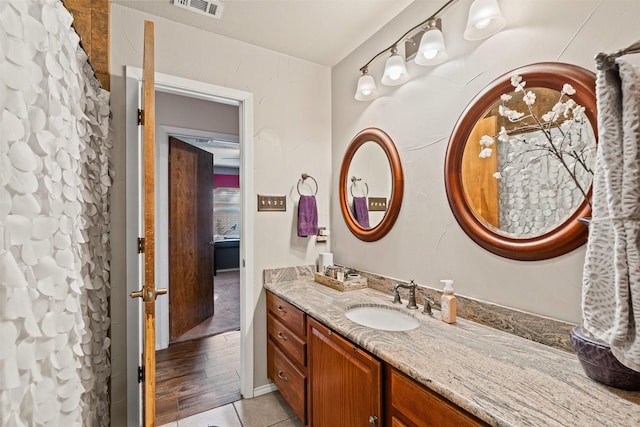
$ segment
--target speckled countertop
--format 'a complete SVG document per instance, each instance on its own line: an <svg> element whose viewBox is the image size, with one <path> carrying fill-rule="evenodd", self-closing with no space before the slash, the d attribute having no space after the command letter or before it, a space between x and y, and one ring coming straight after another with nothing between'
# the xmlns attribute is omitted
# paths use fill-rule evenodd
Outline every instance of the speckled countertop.
<svg viewBox="0 0 640 427"><path fill-rule="evenodd" d="M347 292L340 292L315 282L310 277L264 284L265 288L273 292L352 341L474 415L494 426L612 426L621 427L640 426L640 392L628 392L607 387L591 380L584 373L575 355L459 318L457 323L452 325L442 322L436 310L432 318L419 311L393 305L389 295L369 288ZM386 332L362 326L346 318L345 311L353 305L380 304L403 310L420 320L420 327L404 332Z"/></svg>

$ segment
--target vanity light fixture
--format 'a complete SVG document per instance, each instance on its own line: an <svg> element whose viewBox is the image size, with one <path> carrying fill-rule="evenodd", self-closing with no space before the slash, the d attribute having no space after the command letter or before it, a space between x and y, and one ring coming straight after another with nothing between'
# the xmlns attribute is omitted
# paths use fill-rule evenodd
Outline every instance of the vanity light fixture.
<svg viewBox="0 0 640 427"><path fill-rule="evenodd" d="M368 69L364 68L362 71L362 76L359 78L356 92L355 99L359 101L369 101L374 99L378 96L377 89L375 82L372 76L368 74Z"/></svg>
<svg viewBox="0 0 640 427"><path fill-rule="evenodd" d="M468 22L464 34L465 40L478 40L486 38L500 31L506 24L506 20L502 14L498 4L496 0L474 0L469 10Z"/></svg>
<svg viewBox="0 0 640 427"><path fill-rule="evenodd" d="M439 64L445 61L448 57L445 46L444 39L441 29L441 19L438 18L427 21L426 28L424 33L421 39L419 48L414 60L416 64L426 66Z"/></svg>
<svg viewBox="0 0 640 427"><path fill-rule="evenodd" d="M388 86L396 86L405 83L409 78L405 63L405 59L397 53L397 47L393 46L391 50L391 56L387 59L381 83Z"/></svg>
<svg viewBox="0 0 640 427"><path fill-rule="evenodd" d="M359 101L371 101L378 96L374 79L368 72L368 68L371 63L385 53L390 52L391 56L387 59L381 83L390 86L398 86L408 81L409 77L405 63L415 57L415 64L426 66L432 66L444 62L448 57L445 47L441 19L437 17L447 8L459 0L449 0L429 17L407 31L397 40L393 44L374 55L360 70L362 74L358 80L355 99ZM477 40L486 38L498 32L506 25L506 21L500 10L497 0L474 0L469 10L468 24L463 37L468 40ZM404 43L404 56L398 53L400 43Z"/></svg>

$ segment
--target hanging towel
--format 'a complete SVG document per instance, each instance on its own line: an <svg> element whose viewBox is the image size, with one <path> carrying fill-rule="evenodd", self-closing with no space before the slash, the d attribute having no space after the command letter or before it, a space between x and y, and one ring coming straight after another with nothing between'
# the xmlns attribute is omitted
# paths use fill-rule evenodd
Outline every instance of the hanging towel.
<svg viewBox="0 0 640 427"><path fill-rule="evenodd" d="M311 236L317 234L318 226L318 216L315 196L309 196L301 195L300 197L298 209L298 236L303 237Z"/></svg>
<svg viewBox="0 0 640 427"><path fill-rule="evenodd" d="M369 214L367 204L367 197L353 197L353 208L354 216L357 221L361 227L365 228L369 228Z"/></svg>
<svg viewBox="0 0 640 427"><path fill-rule="evenodd" d="M640 67L618 60L616 66L598 72L596 87L599 137L594 175L592 204L593 208L583 274L582 301L583 325L588 332L610 344L612 353L623 365L640 372Z"/></svg>

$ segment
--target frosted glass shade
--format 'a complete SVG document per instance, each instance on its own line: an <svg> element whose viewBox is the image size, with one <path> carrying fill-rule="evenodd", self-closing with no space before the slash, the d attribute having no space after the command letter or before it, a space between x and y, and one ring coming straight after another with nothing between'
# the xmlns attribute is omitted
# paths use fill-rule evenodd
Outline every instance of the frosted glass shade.
<svg viewBox="0 0 640 427"><path fill-rule="evenodd" d="M406 82L409 78L404 59L399 54L395 53L387 59L383 76L381 80L381 83L388 86L395 86L400 85Z"/></svg>
<svg viewBox="0 0 640 427"><path fill-rule="evenodd" d="M464 34L465 40L478 40L486 38L500 31L506 24L506 20L502 14L498 4L497 0L475 0L470 7L469 11L468 22Z"/></svg>
<svg viewBox="0 0 640 427"><path fill-rule="evenodd" d="M426 66L439 64L445 61L448 57L445 46L442 32L437 28L431 28L426 31L422 37L418 51L415 57L415 64Z"/></svg>
<svg viewBox="0 0 640 427"><path fill-rule="evenodd" d="M375 99L378 95L376 85L373 77L365 73L359 78L355 95L355 99L359 101L369 101Z"/></svg>

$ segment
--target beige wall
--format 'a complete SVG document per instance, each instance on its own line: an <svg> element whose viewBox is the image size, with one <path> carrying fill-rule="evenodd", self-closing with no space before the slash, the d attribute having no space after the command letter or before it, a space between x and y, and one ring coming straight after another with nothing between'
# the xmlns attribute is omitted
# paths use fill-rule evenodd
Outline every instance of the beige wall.
<svg viewBox="0 0 640 427"><path fill-rule="evenodd" d="M330 70L325 67L155 17L112 3L111 14L111 80L114 139L114 166L116 174L112 196L113 229L112 234L113 257L112 268L112 409L113 425L125 425L126 403L125 379L126 327L134 324L125 317L125 305L131 303L126 295L124 246L125 236L124 220L125 200L124 114L125 108L124 65L142 68L143 20L149 19L155 22L156 72L232 88L253 93L254 105L253 167L254 191L259 194L286 194L288 202L286 213L254 213L254 253L252 259L255 274L248 285L254 292L257 306L254 312L255 363L254 380L256 387L266 384L266 333L264 293L262 289L262 270L268 268L315 263L317 253L326 251L326 244L315 244L315 240L297 238L295 231L295 202L299 199L294 187L302 172L312 174L318 182L319 224L329 226L331 125L330 108Z"/></svg>
<svg viewBox="0 0 640 427"><path fill-rule="evenodd" d="M448 61L436 67L422 67L410 62L407 69L412 78L402 86L395 88L383 87L379 81L385 58L376 61L370 70L382 95L373 102L358 102L353 99L360 68L376 53L390 44L406 30L435 11L434 3L417 0L389 24L332 69L332 139L333 187L337 188L339 176L335 172L352 137L363 128L371 126L379 127L388 132L398 146L405 174L404 200L397 224L388 235L378 242L367 243L357 240L347 229L341 214L336 193L332 201L333 247L335 260L361 269L440 288L439 279L454 278L456 291L461 294L576 323L580 321L581 281L584 247L558 258L536 262L513 261L493 255L476 245L459 227L448 206L444 185L444 159L449 136L459 116L472 98L489 82L512 69L535 62L554 61L573 63L595 71L594 55L601 51L609 52L625 47L639 38L636 22L640 12L640 2L607 0L556 1L542 0L500 1L502 9L508 20L507 29L484 41L470 42L462 38L469 2L457 2L441 16L449 57ZM639 64L640 55L627 58Z"/></svg>

